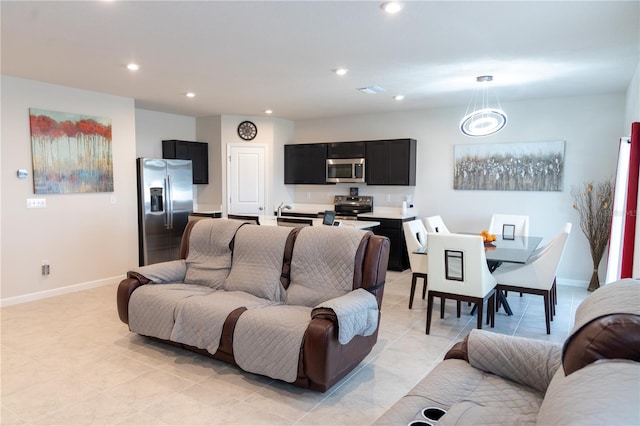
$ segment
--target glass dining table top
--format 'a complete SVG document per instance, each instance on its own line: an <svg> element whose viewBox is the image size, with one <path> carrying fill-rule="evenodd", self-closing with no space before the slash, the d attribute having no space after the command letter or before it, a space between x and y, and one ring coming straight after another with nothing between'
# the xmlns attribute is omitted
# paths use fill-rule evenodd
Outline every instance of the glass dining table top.
<svg viewBox="0 0 640 426"><path fill-rule="evenodd" d="M491 243L485 243L485 254L487 261L499 262L526 263L533 252L541 242L543 238L535 236L515 236L513 240L509 239L503 239L501 235L496 235L496 240ZM427 254L427 246L423 246L414 252L420 254ZM474 234L466 234L469 235L476 235Z"/></svg>

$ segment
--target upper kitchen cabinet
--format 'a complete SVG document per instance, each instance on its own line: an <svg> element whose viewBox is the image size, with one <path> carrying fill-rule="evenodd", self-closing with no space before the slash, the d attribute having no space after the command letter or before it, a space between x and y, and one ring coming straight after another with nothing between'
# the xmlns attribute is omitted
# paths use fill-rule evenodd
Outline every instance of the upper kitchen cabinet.
<svg viewBox="0 0 640 426"><path fill-rule="evenodd" d="M208 157L208 143L177 140L162 140L162 151L164 159L184 159L192 161L193 179L193 184L209 184Z"/></svg>
<svg viewBox="0 0 640 426"><path fill-rule="evenodd" d="M416 186L416 139L396 139L394 140L388 140L370 141L366 143L366 183L369 185L385 185Z"/></svg>
<svg viewBox="0 0 640 426"><path fill-rule="evenodd" d="M332 159L364 158L365 158L366 154L366 146L365 142L338 142L334 143L328 143L328 154L327 158Z"/></svg>
<svg viewBox="0 0 640 426"><path fill-rule="evenodd" d="M319 144L293 144L284 146L285 162L285 184L326 184L326 164L328 144L323 143Z"/></svg>

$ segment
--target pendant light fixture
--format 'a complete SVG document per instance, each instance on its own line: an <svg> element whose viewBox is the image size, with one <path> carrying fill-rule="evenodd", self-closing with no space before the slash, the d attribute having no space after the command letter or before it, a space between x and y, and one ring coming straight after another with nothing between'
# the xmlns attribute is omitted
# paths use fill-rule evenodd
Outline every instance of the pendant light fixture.
<svg viewBox="0 0 640 426"><path fill-rule="evenodd" d="M507 122L507 114L502 110L497 96L495 97L496 103L495 107L489 106L489 83L493 80L493 76L486 75L476 77L477 82L482 86L476 90L467 108L465 115L460 123L460 129L463 134L474 137L487 136L495 133L504 128Z"/></svg>

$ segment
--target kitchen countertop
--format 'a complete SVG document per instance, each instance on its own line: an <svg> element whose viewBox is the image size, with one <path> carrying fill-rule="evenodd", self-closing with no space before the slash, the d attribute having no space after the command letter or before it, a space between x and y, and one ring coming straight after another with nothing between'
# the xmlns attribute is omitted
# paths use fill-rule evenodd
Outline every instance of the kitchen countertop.
<svg viewBox="0 0 640 426"><path fill-rule="evenodd" d="M340 226L351 227L358 229L364 229L374 227L380 225L380 222L374 221L337 220L337 222L340 222ZM273 216L261 215L259 218L260 225L269 226L277 226L277 217ZM318 218L313 219L313 226L322 226L323 219Z"/></svg>
<svg viewBox="0 0 640 426"><path fill-rule="evenodd" d="M407 209L406 213L402 213L402 209L399 207L374 207L374 211L371 213L358 214L358 218L370 218L393 219L397 219L402 220L418 216L417 209L413 208ZM315 214L329 210L334 210L334 205L306 204L292 204L292 209L283 210L284 213Z"/></svg>

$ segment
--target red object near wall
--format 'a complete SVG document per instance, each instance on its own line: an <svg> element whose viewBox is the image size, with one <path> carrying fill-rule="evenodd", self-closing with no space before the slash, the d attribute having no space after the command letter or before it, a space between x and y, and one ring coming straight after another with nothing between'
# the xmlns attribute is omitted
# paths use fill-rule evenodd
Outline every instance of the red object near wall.
<svg viewBox="0 0 640 426"><path fill-rule="evenodd" d="M628 278L632 277L634 256L634 246L636 229L638 198L638 190L640 170L640 122L633 122L631 132L631 141L629 167L629 173L627 191L627 198L624 227L622 256L621 267L621 278Z"/></svg>

